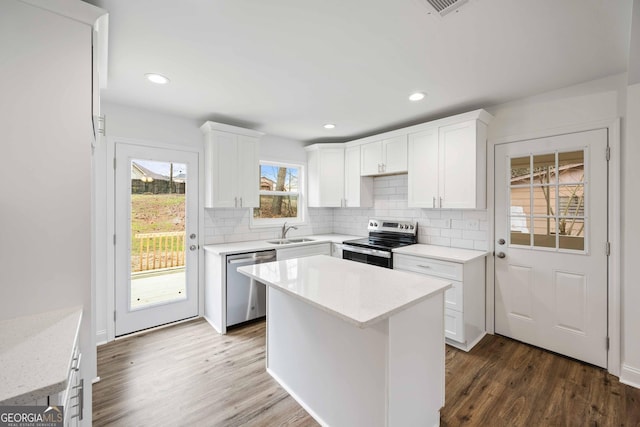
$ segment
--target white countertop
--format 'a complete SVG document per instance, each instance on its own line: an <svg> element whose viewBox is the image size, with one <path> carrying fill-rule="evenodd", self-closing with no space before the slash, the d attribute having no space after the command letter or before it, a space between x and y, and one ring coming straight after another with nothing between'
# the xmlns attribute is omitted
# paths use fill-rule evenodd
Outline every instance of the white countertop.
<svg viewBox="0 0 640 427"><path fill-rule="evenodd" d="M451 282L433 278L336 258L324 255L312 256L247 266L238 268L239 272L300 299L324 311L335 315L362 328L369 326L451 287Z"/></svg>
<svg viewBox="0 0 640 427"><path fill-rule="evenodd" d="M0 322L0 405L19 405L28 404L37 399L58 393L66 388L74 346L77 341L82 315L82 307L75 307L7 320Z"/></svg>
<svg viewBox="0 0 640 427"><path fill-rule="evenodd" d="M465 249L423 244L415 244L399 248L393 249L393 253L411 255L435 259L460 263L465 263L481 257L488 256L488 251L482 251Z"/></svg>
<svg viewBox="0 0 640 427"><path fill-rule="evenodd" d="M269 240L278 240L274 239L252 241L238 242L202 246L205 250L220 255L224 255L247 252L251 252L263 250L278 249L300 246L310 245L310 244L331 242L334 243L342 243L343 241L362 238L362 236L357 236L337 234L320 234L322 235L300 236L290 236L289 239L297 239L304 238L313 239L313 242L306 242L294 243L283 245L268 243Z"/></svg>

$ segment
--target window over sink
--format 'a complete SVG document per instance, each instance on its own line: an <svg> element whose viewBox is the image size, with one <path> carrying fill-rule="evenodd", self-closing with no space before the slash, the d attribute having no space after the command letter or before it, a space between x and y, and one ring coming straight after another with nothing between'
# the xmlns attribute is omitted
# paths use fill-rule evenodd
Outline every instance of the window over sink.
<svg viewBox="0 0 640 427"><path fill-rule="evenodd" d="M260 161L260 187L259 191L260 201L259 207L252 209L251 226L281 226L285 221L292 224L303 222L302 188L304 188L302 179L303 175L303 165Z"/></svg>

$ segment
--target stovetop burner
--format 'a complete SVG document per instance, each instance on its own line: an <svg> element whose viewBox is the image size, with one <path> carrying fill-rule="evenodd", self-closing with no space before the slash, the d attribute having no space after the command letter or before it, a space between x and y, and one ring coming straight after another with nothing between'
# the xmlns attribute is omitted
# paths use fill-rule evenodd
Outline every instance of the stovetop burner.
<svg viewBox="0 0 640 427"><path fill-rule="evenodd" d="M365 238L347 241L343 242L346 244L362 247L371 248L382 250L391 251L392 249L408 245L415 243L408 242L404 242L395 240L384 239L372 237L367 237L369 238Z"/></svg>

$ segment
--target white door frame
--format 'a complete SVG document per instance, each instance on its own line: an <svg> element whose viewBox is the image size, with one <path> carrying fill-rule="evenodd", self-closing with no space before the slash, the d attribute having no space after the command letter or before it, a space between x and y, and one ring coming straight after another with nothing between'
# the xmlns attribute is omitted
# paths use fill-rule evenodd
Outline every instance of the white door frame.
<svg viewBox="0 0 640 427"><path fill-rule="evenodd" d="M490 236L486 269L486 332L493 334L495 330L495 284L494 253L496 236L495 231L495 181L494 177L495 161L495 145L541 138L563 134L580 132L598 129L607 129L610 151L608 192L609 218L609 241L611 245L611 254L609 258L608 285L608 334L610 341L608 353L608 372L619 377L621 361L621 334L620 266L621 252L620 232L621 208L620 167L621 163L620 154L620 118L615 118L569 126L549 129L523 134L497 138L493 140L488 140L487 171L487 200L488 236Z"/></svg>
<svg viewBox="0 0 640 427"><path fill-rule="evenodd" d="M107 251L106 270L107 275L106 282L106 291L107 299L106 303L107 325L106 338L108 342L115 340L115 321L114 317L115 307L115 247L112 237L115 233L115 171L113 165L115 157L115 143L120 143L173 150L192 152L198 154L199 183L204 184L204 176L203 151L188 146L159 143L154 141L117 137L107 137L106 152L106 203L107 207L106 218L105 242L110 246ZM204 217L203 213L204 199L204 185L199 185L199 192L198 199L199 203L197 243L199 248L198 253L198 318L204 314L204 252L202 248L204 240Z"/></svg>

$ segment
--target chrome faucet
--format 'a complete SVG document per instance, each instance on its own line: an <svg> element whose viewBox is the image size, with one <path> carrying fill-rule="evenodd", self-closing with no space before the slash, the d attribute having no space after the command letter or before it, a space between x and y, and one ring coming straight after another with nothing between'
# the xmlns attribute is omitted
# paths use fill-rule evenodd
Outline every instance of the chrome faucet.
<svg viewBox="0 0 640 427"><path fill-rule="evenodd" d="M283 225L281 232L281 239L286 239L286 235L289 230L292 229L296 230L299 229L295 226L288 226L287 228L286 221Z"/></svg>

